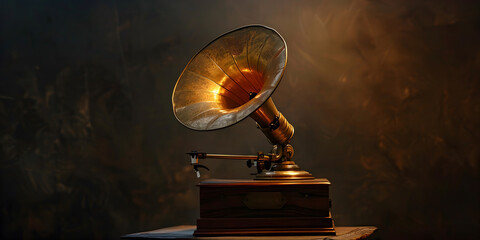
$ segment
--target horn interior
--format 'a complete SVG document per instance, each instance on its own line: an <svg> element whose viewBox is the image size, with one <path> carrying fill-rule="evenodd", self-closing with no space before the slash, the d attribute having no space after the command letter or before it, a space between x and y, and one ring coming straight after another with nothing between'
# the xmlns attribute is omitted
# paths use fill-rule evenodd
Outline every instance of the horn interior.
<svg viewBox="0 0 480 240"><path fill-rule="evenodd" d="M285 41L275 30L262 26L248 26L224 34L211 42L192 58L177 81L172 97L173 109L176 117L184 126L197 130L212 130L230 126L242 120L252 114L268 100L281 80L287 62L287 49Z"/></svg>

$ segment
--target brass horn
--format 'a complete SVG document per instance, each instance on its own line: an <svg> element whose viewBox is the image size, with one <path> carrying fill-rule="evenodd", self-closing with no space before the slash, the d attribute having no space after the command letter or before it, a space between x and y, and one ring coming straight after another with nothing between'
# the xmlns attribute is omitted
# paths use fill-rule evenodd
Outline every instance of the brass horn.
<svg viewBox="0 0 480 240"><path fill-rule="evenodd" d="M300 169L294 162L290 160L293 156L293 147L288 144L294 133L294 128L277 109L270 98L282 78L287 62L287 47L283 38L273 29L258 25L253 25L240 28L224 34L212 41L195 55L184 69L175 86L172 97L173 110L176 117L182 124L189 128L202 131L219 129L233 125L249 116L255 120L258 126L274 146L272 153L265 155L259 152L257 156L191 153L192 164L198 164L198 158L246 159L254 160L259 162L257 179L312 179L312 175ZM275 163L271 171L263 171L270 169L271 162Z"/></svg>
<svg viewBox="0 0 480 240"><path fill-rule="evenodd" d="M172 98L173 108L176 118L186 127L196 130L214 130L230 126L244 119L248 116L253 118L272 144L286 144L293 136L294 128L276 108L270 97L275 90L282 78L287 61L287 47L285 41L275 30L262 26L247 26L222 35L211 42L193 57L184 70L176 83Z"/></svg>

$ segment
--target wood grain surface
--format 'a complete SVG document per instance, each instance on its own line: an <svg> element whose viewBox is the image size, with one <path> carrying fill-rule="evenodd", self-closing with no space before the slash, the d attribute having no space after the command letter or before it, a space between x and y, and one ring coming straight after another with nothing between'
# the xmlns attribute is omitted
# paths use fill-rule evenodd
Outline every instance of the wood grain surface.
<svg viewBox="0 0 480 240"><path fill-rule="evenodd" d="M200 188L200 217L204 218L267 217L325 217L329 216L329 201L328 188L330 183L326 180L322 179L321 180L305 181L266 181L244 180L209 180L203 181L198 185ZM245 202L251 193L273 193L278 193L285 203L281 206L281 210L277 209L250 209Z"/></svg>

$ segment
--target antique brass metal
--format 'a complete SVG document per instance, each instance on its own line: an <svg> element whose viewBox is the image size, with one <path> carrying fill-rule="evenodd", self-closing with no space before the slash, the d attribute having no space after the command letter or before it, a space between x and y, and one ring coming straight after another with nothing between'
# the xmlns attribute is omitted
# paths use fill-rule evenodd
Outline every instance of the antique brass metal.
<svg viewBox="0 0 480 240"><path fill-rule="evenodd" d="M198 158L217 158L252 159L258 162L257 168L259 172L257 179L286 179L309 179L313 178L309 173L300 170L296 164L290 160L293 155L293 148L288 144L294 133L294 128L277 109L272 101L271 96L281 80L284 73L287 61L287 47L283 38L273 29L258 25L253 25L240 28L224 34L212 41L195 55L184 69L175 86L172 96L172 103L175 116L184 126L199 131L220 129L233 125L249 116L253 118L257 123L258 128L262 131L272 144L282 149L291 149L291 156L287 152L265 156L259 152L258 156L238 156L217 154L191 153L192 164L198 164ZM260 173L269 169L273 163L274 172Z"/></svg>
<svg viewBox="0 0 480 240"><path fill-rule="evenodd" d="M286 144L293 136L294 129L283 116L279 113L270 97L278 85L283 75L287 60L287 47L285 41L275 30L262 26L247 26L225 34L212 41L192 58L177 81L172 97L173 108L176 118L186 127L196 130L214 130L230 126L250 116L255 120L272 144ZM270 124L276 121L280 122L278 126L271 127Z"/></svg>
<svg viewBox="0 0 480 240"><path fill-rule="evenodd" d="M268 180L275 179L273 180L284 179L294 180L311 179L315 178L308 172L300 169L298 165L297 165L292 161L286 161L279 163L275 164L270 171L263 171L256 175L256 179L261 180Z"/></svg>

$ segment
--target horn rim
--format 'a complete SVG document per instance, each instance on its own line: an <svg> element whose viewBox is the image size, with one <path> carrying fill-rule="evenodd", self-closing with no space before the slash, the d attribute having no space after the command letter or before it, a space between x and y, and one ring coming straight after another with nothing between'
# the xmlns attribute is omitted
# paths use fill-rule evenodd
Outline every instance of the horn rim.
<svg viewBox="0 0 480 240"><path fill-rule="evenodd" d="M239 123L248 117L253 113L259 109L273 94L277 88L279 84L283 78L285 71L288 59L288 49L286 41L283 37L278 31L273 28L264 25L258 24L253 24L251 25L246 25L230 31L224 33L212 40L197 52L189 61L178 78L174 87L172 94L172 109L175 117L181 124L187 128L197 131L210 131L217 130L229 127ZM243 111L236 111L239 113L244 113L234 121L228 123L223 126L213 128L205 129L196 128L190 125L188 125L184 122L177 116L174 99L178 84L194 59L201 53L211 45L218 40L225 36L233 33L239 31L243 30L247 28L253 28L258 27L266 29L271 31L279 37L283 43L285 50L285 60L281 72L278 76L278 80L274 81L274 86L271 88L263 91L254 98L258 97L257 101L249 101L237 107L233 108L234 109L244 108ZM250 107L244 107L247 106L254 105Z"/></svg>

